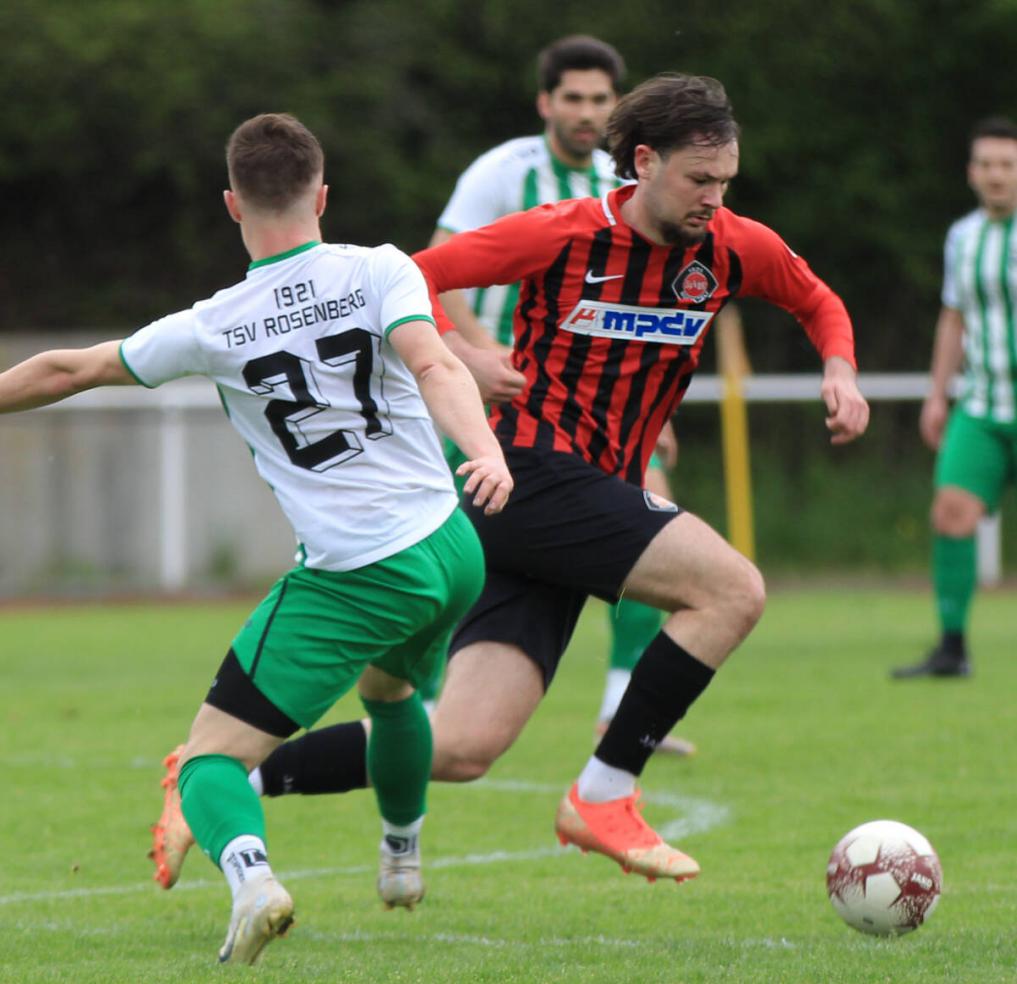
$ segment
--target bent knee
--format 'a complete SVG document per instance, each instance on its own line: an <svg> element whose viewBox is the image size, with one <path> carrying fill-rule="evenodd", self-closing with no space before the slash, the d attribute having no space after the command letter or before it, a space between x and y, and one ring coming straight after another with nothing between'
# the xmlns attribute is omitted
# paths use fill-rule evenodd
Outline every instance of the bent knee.
<svg viewBox="0 0 1017 984"><path fill-rule="evenodd" d="M930 514L932 528L937 534L954 538L964 538L974 535L979 521L985 515L985 506L977 497L958 489L946 488L937 493L934 499Z"/></svg>
<svg viewBox="0 0 1017 984"><path fill-rule="evenodd" d="M766 602L766 590L764 578L758 568L749 561L745 561L738 575L730 585L731 591L729 598L730 617L734 619L740 635L743 639L754 628L762 616Z"/></svg>
<svg viewBox="0 0 1017 984"><path fill-rule="evenodd" d="M489 770L494 761L493 757L475 753L470 755L456 754L436 755L432 770L432 777L437 780L449 782L471 782L484 776Z"/></svg>

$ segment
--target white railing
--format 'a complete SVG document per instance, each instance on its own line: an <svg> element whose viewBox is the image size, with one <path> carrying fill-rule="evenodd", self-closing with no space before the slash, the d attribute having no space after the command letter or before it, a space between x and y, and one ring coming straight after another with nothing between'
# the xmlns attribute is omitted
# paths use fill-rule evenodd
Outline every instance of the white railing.
<svg viewBox="0 0 1017 984"><path fill-rule="evenodd" d="M159 576L162 587L171 591L183 588L188 573L184 534L187 500L185 417L189 411L214 409L220 405L216 389L204 378L175 381L152 392L138 387L116 387L88 392L34 412L80 412L136 409L159 413L160 530L159 537ZM746 402L801 402L819 400L821 377L817 374L767 374L746 376L741 384ZM860 389L869 401L922 400L927 392L927 374L888 374L870 373L859 376ZM1001 532L998 514L984 519L977 534L979 578L981 584L997 584L1001 576ZM720 376L702 375L694 379L685 398L686 402L720 402L724 384Z"/></svg>

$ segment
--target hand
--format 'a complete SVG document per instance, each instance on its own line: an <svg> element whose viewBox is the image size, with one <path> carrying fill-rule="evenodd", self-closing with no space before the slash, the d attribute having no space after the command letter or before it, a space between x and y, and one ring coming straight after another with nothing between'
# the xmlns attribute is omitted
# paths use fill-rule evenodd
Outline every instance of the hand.
<svg viewBox="0 0 1017 984"><path fill-rule="evenodd" d="M473 505L478 508L484 506L485 515L494 515L503 509L513 488L513 481L503 457L499 454L473 459L465 462L457 468L456 474L460 476L469 475L464 487L464 495L474 495Z"/></svg>
<svg viewBox="0 0 1017 984"><path fill-rule="evenodd" d="M666 470L672 470L677 463L679 446L677 437L672 424L669 420L664 425L656 442L655 451L660 457Z"/></svg>
<svg viewBox="0 0 1017 984"><path fill-rule="evenodd" d="M469 352L460 352L460 356L473 376L484 400L490 403L508 402L521 391L526 381L524 376L513 368L511 361L511 349L471 347Z"/></svg>
<svg viewBox="0 0 1017 984"><path fill-rule="evenodd" d="M923 403L920 414L919 429L922 438L931 450L938 450L941 442L949 412L948 402L945 396L936 394L930 394Z"/></svg>
<svg viewBox="0 0 1017 984"><path fill-rule="evenodd" d="M863 434L867 427L869 418L869 406L858 388L855 370L847 361L839 357L832 357L826 361L821 389L821 395L829 414L826 420L826 426L832 433L831 443L836 445L848 443Z"/></svg>

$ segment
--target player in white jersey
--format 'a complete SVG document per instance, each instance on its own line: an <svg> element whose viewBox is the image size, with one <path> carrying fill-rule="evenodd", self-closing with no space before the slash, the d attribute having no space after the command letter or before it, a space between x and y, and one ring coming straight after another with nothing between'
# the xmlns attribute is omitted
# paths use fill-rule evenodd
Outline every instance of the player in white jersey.
<svg viewBox="0 0 1017 984"><path fill-rule="evenodd" d="M245 280L190 308L154 322L125 340L42 354L0 374L0 412L39 407L95 386L137 383L152 387L185 375L204 375L216 382L233 425L251 448L259 474L270 484L299 539L299 565L284 576L238 632L194 721L187 744L174 764L183 814L198 844L224 872L233 894L232 916L219 961L254 963L265 945L292 923L293 902L269 867L260 801L248 782L248 771L298 728L309 727L356 683L373 724L367 763L382 817L380 893L387 904L412 907L422 896L418 843L431 764L430 724L414 688L444 655L448 634L481 589L484 562L476 535L461 511L430 417L466 450L466 493L497 513L511 491L511 480L471 375L438 338L423 277L410 259L390 245L371 249L320 243L320 219L326 199L321 148L312 134L290 115L264 114L240 124L226 150L231 185L224 198L252 260Z"/></svg>
<svg viewBox="0 0 1017 984"><path fill-rule="evenodd" d="M975 531L984 514L995 511L1005 486L1017 477L1017 203L1017 124L995 117L977 124L971 138L967 178L980 207L951 226L946 238L942 306L937 325L932 361L930 390L921 410L920 429L923 438L937 453L931 520L933 528L933 579L941 631L940 641L921 662L893 670L894 677L963 677L971 673L965 633L976 582ZM963 388L952 411L948 403L950 382L964 365Z"/></svg>

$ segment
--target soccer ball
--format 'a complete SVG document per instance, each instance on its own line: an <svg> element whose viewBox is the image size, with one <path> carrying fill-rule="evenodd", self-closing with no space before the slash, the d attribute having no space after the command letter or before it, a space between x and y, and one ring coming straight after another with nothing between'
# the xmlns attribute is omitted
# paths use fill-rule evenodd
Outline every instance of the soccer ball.
<svg viewBox="0 0 1017 984"><path fill-rule="evenodd" d="M914 930L930 916L938 902L942 886L942 872L939 860L929 841L918 831L902 823L889 820L876 820L858 826L845 835L833 849L827 867L827 889L830 900L839 915L852 927L866 933L883 936L900 935Z"/></svg>

